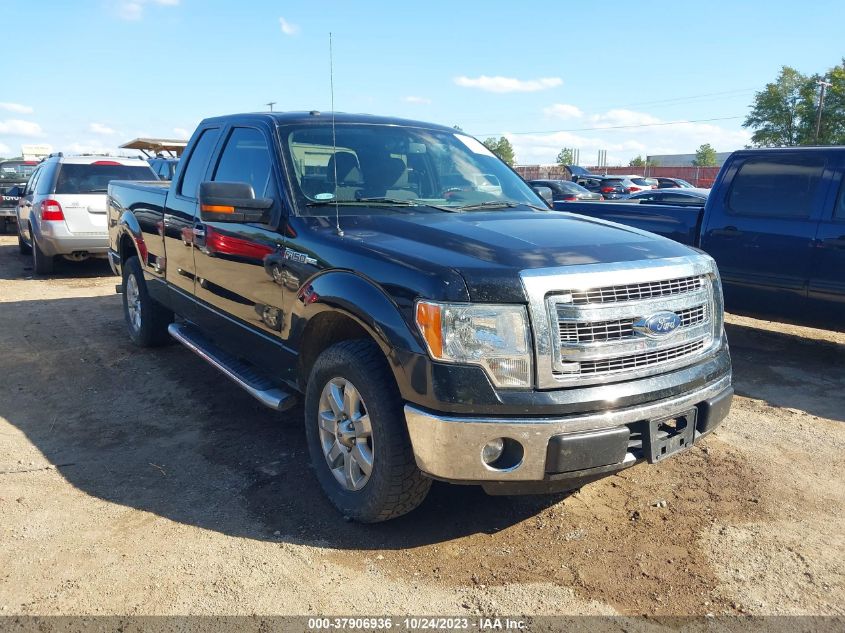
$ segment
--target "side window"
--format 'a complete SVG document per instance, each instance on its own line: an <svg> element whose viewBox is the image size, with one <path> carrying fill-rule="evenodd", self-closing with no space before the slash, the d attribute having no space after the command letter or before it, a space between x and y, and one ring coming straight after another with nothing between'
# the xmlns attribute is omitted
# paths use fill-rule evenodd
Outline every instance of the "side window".
<svg viewBox="0 0 845 633"><path fill-rule="evenodd" d="M222 152L212 180L217 181L246 183L251 184L257 198L268 197L277 198L277 194L273 172L271 154L264 134L255 128L235 128L231 133Z"/></svg>
<svg viewBox="0 0 845 633"><path fill-rule="evenodd" d="M33 173L27 183L24 194L27 195L31 195L34 191L41 174L43 170L43 167L38 167Z"/></svg>
<svg viewBox="0 0 845 633"><path fill-rule="evenodd" d="M52 163L44 166L40 171L38 182L34 185L35 191L38 195L47 195L54 192L52 190L54 184L56 172L59 166L58 163Z"/></svg>
<svg viewBox="0 0 845 633"><path fill-rule="evenodd" d="M824 156L810 154L802 155L796 154L792 156L768 158L750 158L743 163L734 178L727 202L728 211L738 215L790 218L797 219L810 217L812 206L825 166Z"/></svg>
<svg viewBox="0 0 845 633"><path fill-rule="evenodd" d="M198 197L199 186L205 175L210 157L216 145L219 134L219 128L210 128L203 131L200 137L195 144L191 154L185 159L186 163L179 191L181 195L191 198Z"/></svg>

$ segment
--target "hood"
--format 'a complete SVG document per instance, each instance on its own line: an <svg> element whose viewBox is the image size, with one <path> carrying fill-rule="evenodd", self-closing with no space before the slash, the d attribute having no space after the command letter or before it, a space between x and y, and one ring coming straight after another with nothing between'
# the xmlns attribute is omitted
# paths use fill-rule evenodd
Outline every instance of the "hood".
<svg viewBox="0 0 845 633"><path fill-rule="evenodd" d="M519 274L520 270L667 258L689 255L690 249L673 241L629 227L569 213L508 210L500 211L453 213L418 213L341 217L345 238L358 241L360 246L399 259L414 259L452 268L464 278L473 302L522 302L526 301Z"/></svg>

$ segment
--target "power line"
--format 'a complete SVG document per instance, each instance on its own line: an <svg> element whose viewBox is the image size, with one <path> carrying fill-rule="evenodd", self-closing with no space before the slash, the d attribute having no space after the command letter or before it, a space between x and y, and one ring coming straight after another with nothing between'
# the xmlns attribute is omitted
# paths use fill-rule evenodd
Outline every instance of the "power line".
<svg viewBox="0 0 845 633"><path fill-rule="evenodd" d="M639 124L608 126L563 129L557 130L508 132L508 134L517 135L544 134L554 134L568 132L575 132L605 130L622 129L628 129L654 127L718 121L741 119L745 115L738 115L736 116L721 117L692 120L683 120L664 122L645 124ZM475 136L480 137L494 136L500 132L492 133L487 133L475 134Z"/></svg>

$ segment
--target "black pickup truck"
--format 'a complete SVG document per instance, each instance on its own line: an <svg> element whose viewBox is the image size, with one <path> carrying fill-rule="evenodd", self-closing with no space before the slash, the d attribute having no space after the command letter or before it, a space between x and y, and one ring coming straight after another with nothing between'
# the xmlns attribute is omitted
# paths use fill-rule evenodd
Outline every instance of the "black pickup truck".
<svg viewBox="0 0 845 633"><path fill-rule="evenodd" d="M760 317L845 331L845 147L806 147L738 150L731 155L721 169L704 207L689 205L610 203L564 203L562 209L647 230L702 249L716 260L722 276L726 306L729 311Z"/></svg>
<svg viewBox="0 0 845 633"><path fill-rule="evenodd" d="M690 446L726 417L732 396L730 359L724 334L720 281L712 258L664 238L614 224L553 212L518 176L475 139L447 127L391 118L311 112L235 115L203 120L190 141L174 182L111 182L108 195L110 262L120 276L128 335L141 347L177 339L270 408L284 410L303 395L306 438L316 475L330 501L349 518L369 522L393 518L418 506L433 479L482 486L492 494L539 493L572 489L641 461L655 462Z"/></svg>
<svg viewBox="0 0 845 633"><path fill-rule="evenodd" d="M22 160L0 161L0 232L8 232L9 228L16 225L16 208L21 198L28 179L38 165L38 161Z"/></svg>

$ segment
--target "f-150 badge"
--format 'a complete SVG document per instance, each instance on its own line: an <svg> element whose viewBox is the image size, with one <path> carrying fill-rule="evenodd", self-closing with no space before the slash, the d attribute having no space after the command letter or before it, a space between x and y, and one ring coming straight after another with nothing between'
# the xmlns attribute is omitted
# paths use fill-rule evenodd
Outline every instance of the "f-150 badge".
<svg viewBox="0 0 845 633"><path fill-rule="evenodd" d="M304 253L299 252L293 250L289 248L285 248L284 254L284 258L293 261L300 263L311 265L317 265L317 260Z"/></svg>

